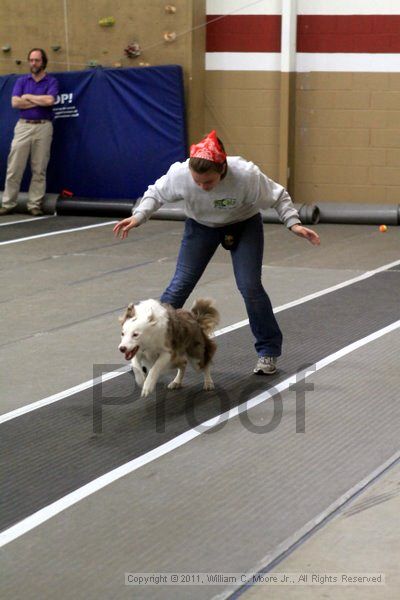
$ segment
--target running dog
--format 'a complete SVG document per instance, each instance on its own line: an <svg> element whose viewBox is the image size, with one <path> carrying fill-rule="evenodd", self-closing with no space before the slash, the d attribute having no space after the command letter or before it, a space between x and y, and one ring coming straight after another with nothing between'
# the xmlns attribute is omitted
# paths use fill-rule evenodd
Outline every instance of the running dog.
<svg viewBox="0 0 400 600"><path fill-rule="evenodd" d="M164 371L174 368L178 369L176 376L168 385L169 390L181 388L186 367L188 362L197 370L203 371L204 379L203 389L211 391L214 387L210 372L210 362L216 350L216 344L210 336L219 322L219 314L211 299L197 299L190 310L174 309L170 306L151 299L136 304L129 304L124 315L120 320L122 324L122 337L119 349L125 356L125 360L131 360L136 383L142 388L141 396L146 397L153 391L160 376Z"/></svg>

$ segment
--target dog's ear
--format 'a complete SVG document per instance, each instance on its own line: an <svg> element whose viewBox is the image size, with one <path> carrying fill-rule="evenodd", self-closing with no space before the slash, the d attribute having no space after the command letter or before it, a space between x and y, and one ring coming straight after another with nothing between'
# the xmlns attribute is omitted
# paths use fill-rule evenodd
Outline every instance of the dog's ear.
<svg viewBox="0 0 400 600"><path fill-rule="evenodd" d="M130 303L127 308L124 315L119 318L119 322L122 324L128 319L133 317L135 314L135 308L133 303Z"/></svg>
<svg viewBox="0 0 400 600"><path fill-rule="evenodd" d="M154 311L150 309L147 319L150 325L155 325L157 321L156 320L155 316L153 312Z"/></svg>

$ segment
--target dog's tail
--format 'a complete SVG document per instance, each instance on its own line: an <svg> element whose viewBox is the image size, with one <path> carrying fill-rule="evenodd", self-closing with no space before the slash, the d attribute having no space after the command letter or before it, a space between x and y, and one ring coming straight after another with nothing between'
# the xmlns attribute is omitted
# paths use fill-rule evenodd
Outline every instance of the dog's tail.
<svg viewBox="0 0 400 600"><path fill-rule="evenodd" d="M208 298L206 299L197 299L194 303L191 308L191 312L199 324L204 333L208 336L214 331L219 322L220 318L219 312L217 310L214 305L214 301Z"/></svg>

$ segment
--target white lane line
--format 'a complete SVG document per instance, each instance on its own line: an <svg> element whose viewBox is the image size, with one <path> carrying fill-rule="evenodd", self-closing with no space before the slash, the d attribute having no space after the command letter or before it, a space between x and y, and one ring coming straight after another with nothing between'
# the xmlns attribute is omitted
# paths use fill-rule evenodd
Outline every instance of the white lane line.
<svg viewBox="0 0 400 600"><path fill-rule="evenodd" d="M55 215L48 215L46 216L29 218L27 219L23 219L16 221L10 221L5 223L1 223L0 226L4 226L28 223L28 222L44 220L45 219L54 218Z"/></svg>
<svg viewBox="0 0 400 600"><path fill-rule="evenodd" d="M86 230L106 226L111 225L117 223L117 220L107 222L80 227L63 230L41 234L11 240L0 242L0 245L6 245L18 243L42 238L47 237Z"/></svg>
<svg viewBox="0 0 400 600"><path fill-rule="evenodd" d="M40 400L11 411L0 416L0 424L8 421L45 406L61 400L72 395L89 388L100 382L92 379ZM353 284L398 265L400 265L400 260L387 264L330 287L308 295L286 304L275 308L273 313L277 313L309 301ZM246 319L223 328L215 332L216 337L245 326L250 322ZM103 375L101 382L118 376L130 370L128 366Z"/></svg>
<svg viewBox="0 0 400 600"><path fill-rule="evenodd" d="M109 472L43 508L0 533L0 548L11 542L82 500L102 489L108 485L171 452L220 424L229 420L286 390L293 384L317 371L322 369L341 358L400 327L400 319L390 325L379 330L347 346L301 371L292 375L288 378L275 386L272 390L263 392L248 401L204 422L196 427L181 434L173 439Z"/></svg>

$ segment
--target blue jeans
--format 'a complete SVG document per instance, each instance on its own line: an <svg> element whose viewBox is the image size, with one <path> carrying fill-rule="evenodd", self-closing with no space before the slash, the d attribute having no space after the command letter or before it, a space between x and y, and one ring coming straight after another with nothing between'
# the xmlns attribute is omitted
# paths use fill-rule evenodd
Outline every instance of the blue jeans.
<svg viewBox="0 0 400 600"><path fill-rule="evenodd" d="M269 297L263 287L261 279L264 242L262 216L258 214L244 222L244 226L240 236L240 240L236 248L230 251L237 286L244 300L249 320L251 330L256 340L255 347L259 356L277 356L281 355L282 334L274 315ZM185 221L185 229L178 257L175 273L169 285L161 297L161 302L167 303L176 308L181 308L197 283L220 243L221 239L221 228L215 228L204 226L190 218Z"/></svg>

